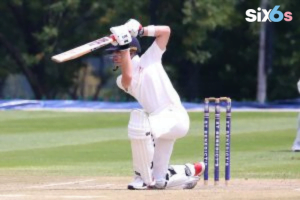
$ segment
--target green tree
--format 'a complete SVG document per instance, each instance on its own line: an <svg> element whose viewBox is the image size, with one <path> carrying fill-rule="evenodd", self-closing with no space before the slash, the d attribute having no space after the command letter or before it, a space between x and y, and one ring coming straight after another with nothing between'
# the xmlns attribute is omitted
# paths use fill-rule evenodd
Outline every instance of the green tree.
<svg viewBox="0 0 300 200"><path fill-rule="evenodd" d="M137 11L142 12L141 8L144 2L125 1L121 3L116 0L103 2L95 1L72 0L50 1L10 0L4 0L0 2L0 11L2 15L0 22L2 26L0 30L0 44L6 48L0 51L3 56L4 60L1 64L1 68L6 69L8 73L22 72L28 80L34 92L36 98L40 99L44 97L53 98L58 94L68 92L73 83L73 79L76 78L76 72L81 65L79 60L69 62L62 64L53 63L50 59L52 55L59 53L91 41L108 34L111 26L126 22L123 20L130 18ZM1 70L0 74L6 75L5 70Z"/></svg>
<svg viewBox="0 0 300 200"><path fill-rule="evenodd" d="M171 37L164 60L172 77L172 80L176 87L184 98L191 100L198 98L201 98L206 95L201 84L207 84L203 81L201 73L202 73L204 65L211 59L214 52L222 46L221 42L214 40L211 35L215 31L222 29L227 30L232 26L235 6L236 1L232 0L226 0L221 3L217 0L175 0L171 3L163 1L157 4L156 20L157 20L156 24L165 24L170 25L172 32Z"/></svg>
<svg viewBox="0 0 300 200"><path fill-rule="evenodd" d="M280 5L279 10L283 12L289 11L292 12L293 19L289 22L282 21L277 23L273 23L273 50L273 65L272 72L269 76L269 80L268 95L269 100L279 99L294 98L299 96L296 84L300 77L300 45L300 29L298 25L300 23L300 19L297 17L297 13L300 7L300 2L291 0L284 1L273 0L271 7L276 5Z"/></svg>
<svg viewBox="0 0 300 200"><path fill-rule="evenodd" d="M2 0L0 4L1 17L0 22L0 45L5 48L0 48L0 55L2 59L0 66L0 85L4 77L11 73L23 73L27 78L37 98L52 98L60 94L68 94L75 98L76 83L74 81L85 57L61 64L56 64L50 60L51 56L91 41L108 34L110 27L124 23L128 18L136 18L145 26L149 24L162 25L170 25L172 32L168 48L163 58L164 63L172 81L182 97L187 100L194 100L209 96L229 96L238 100L249 99L254 100L256 96L259 37L259 23L250 23L245 21L245 13L247 9L255 9L260 6L260 0L249 1L231 0L176 0L170 1L148 0L134 1L136 0L121 1L117 0L103 1L89 0L32 1L26 0ZM295 16L300 5L298 1L288 0L283 2L275 0L269 0L270 6L279 5L282 12L289 11L293 12L293 21L287 22L271 23L267 33L271 51L269 58L267 100L272 100L280 98L292 98L297 96L296 83L299 78L299 60L300 50L299 44L300 30L297 25L300 20ZM142 50L146 50L153 38L141 38ZM102 73L94 73L102 79L101 83L105 83L110 78ZM89 55L100 56L101 50ZM98 85L98 94L103 86Z"/></svg>

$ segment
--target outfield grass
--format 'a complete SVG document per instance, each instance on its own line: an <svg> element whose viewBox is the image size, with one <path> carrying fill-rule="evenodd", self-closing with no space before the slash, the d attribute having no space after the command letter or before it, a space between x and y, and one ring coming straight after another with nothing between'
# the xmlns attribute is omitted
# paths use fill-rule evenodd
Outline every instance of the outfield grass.
<svg viewBox="0 0 300 200"><path fill-rule="evenodd" d="M131 176L131 155L130 144L127 138L127 123L129 119L129 113L84 113L31 111L0 111L0 173L21 173L43 175L57 175L84 176L88 175L105 176ZM294 153L290 151L296 133L297 113L291 112L234 112L232 118L232 146L231 160L232 178L300 178L300 153ZM203 154L203 113L190 113L191 121L191 126L189 135L182 139L178 140L175 146L171 162L177 164L202 160ZM210 175L212 177L213 167L213 143L210 144ZM224 176L224 148L221 152L221 176ZM213 140L213 118L211 118L211 143ZM222 135L222 143L224 147L224 139ZM221 131L224 133L224 123Z"/></svg>

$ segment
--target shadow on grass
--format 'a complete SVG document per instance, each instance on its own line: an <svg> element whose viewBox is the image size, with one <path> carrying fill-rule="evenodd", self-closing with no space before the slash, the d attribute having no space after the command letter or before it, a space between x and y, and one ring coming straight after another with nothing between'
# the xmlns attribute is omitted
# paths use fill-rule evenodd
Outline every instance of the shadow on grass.
<svg viewBox="0 0 300 200"><path fill-rule="evenodd" d="M270 152L281 152L290 153L294 153L294 151L290 150L275 150ZM300 152L300 151L299 150L299 152Z"/></svg>

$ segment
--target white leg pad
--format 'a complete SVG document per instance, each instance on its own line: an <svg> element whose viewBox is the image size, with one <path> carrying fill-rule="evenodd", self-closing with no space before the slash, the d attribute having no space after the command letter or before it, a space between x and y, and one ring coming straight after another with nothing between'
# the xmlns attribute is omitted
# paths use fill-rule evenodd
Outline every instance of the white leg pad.
<svg viewBox="0 0 300 200"><path fill-rule="evenodd" d="M192 175L196 172L193 165L188 163L189 164L183 165L173 165L169 167L167 175L166 174L166 179L158 180L157 179L156 186L159 188L176 189L174 188L183 189L191 189L196 186L197 183L199 179L200 178Z"/></svg>
<svg viewBox="0 0 300 200"><path fill-rule="evenodd" d="M131 142L132 155L133 163L133 167L136 173L140 174L145 184L150 185L154 183L152 174L153 162L154 148L153 137L150 131L150 126L147 114L143 110L137 109L131 112L130 119L128 127L128 136Z"/></svg>

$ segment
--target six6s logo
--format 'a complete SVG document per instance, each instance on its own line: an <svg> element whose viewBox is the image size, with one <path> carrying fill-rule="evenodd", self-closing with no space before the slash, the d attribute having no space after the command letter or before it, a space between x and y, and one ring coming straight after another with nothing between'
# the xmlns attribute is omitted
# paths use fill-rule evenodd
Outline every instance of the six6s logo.
<svg viewBox="0 0 300 200"><path fill-rule="evenodd" d="M283 20L283 19L288 22L291 21L292 21L292 13L288 11L284 13L283 13L277 9L281 6L277 5L272 9L267 10L265 9L260 9L262 8L258 7L257 11L253 9L248 9L246 12L246 21L251 22L256 22L254 21L261 22L265 22L268 20L271 22L279 22ZM262 13L259 11L262 11L264 15L263 19L262 17Z"/></svg>

